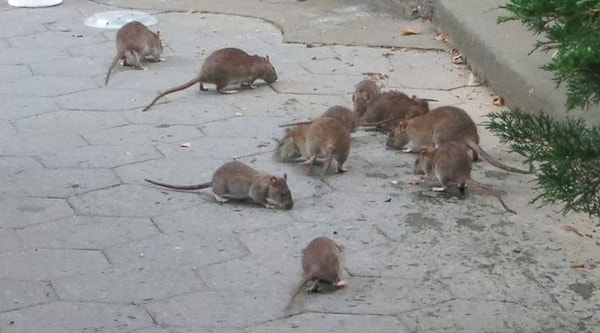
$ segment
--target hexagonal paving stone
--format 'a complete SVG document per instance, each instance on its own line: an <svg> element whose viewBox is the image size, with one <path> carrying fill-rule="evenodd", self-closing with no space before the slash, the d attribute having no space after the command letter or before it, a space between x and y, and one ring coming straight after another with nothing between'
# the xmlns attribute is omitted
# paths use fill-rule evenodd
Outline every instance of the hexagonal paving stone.
<svg viewBox="0 0 600 333"><path fill-rule="evenodd" d="M151 90L129 89L117 89L109 86L96 89L89 89L70 92L62 94L55 98L56 103L64 109L82 111L114 111L131 110L131 112L140 112L143 107L151 101L156 92ZM115 97L120 95L121 98ZM103 82L97 84L105 84Z"/></svg>
<svg viewBox="0 0 600 333"><path fill-rule="evenodd" d="M150 219L142 218L100 217L93 216L89 217L73 216L74 217L64 218L18 230L18 234L22 238L25 245L31 248L52 248L91 249L101 249L112 246L144 239L157 235L159 232Z"/></svg>
<svg viewBox="0 0 600 333"><path fill-rule="evenodd" d="M140 306L78 302L64 302L60 301L27 308L20 310L2 313L0 315L0 328L4 332L10 333L15 332L45 332L49 333L110 331L111 332L127 332L139 328L146 327L152 324L152 319Z"/></svg>
<svg viewBox="0 0 600 333"><path fill-rule="evenodd" d="M178 210L194 205L206 202L196 196L185 193L160 191L156 191L146 186L134 185L120 185L120 186L104 189L87 193L70 198L69 202L78 215L118 216L119 217L148 217L161 215L166 212Z"/></svg>
<svg viewBox="0 0 600 333"><path fill-rule="evenodd" d="M34 75L27 66L23 65L0 65L0 74L4 80L11 80L22 77L30 77Z"/></svg>
<svg viewBox="0 0 600 333"><path fill-rule="evenodd" d="M13 96L9 99L5 99L3 102L3 108L1 113L0 111L0 119L7 119L7 120L23 118L42 113L56 111L58 107L52 98L36 96L29 96L23 97Z"/></svg>
<svg viewBox="0 0 600 333"><path fill-rule="evenodd" d="M52 76L34 76L30 77L24 77L13 79L3 84L0 88L0 94L6 95L23 96L43 96L45 97L58 96L70 93L96 88L97 84L89 77Z"/></svg>
<svg viewBox="0 0 600 333"><path fill-rule="evenodd" d="M61 199L39 198L26 198L12 197L0 199L0 211L2 211L1 226L4 228L22 228L27 226L34 225L63 218L74 216L74 213L66 201Z"/></svg>
<svg viewBox="0 0 600 333"><path fill-rule="evenodd" d="M264 332L289 332L302 333L325 332L385 332L406 333L410 331L403 323L393 316L365 315L357 315L326 313L306 313L298 315L275 320L259 325L248 328L248 331L257 333Z"/></svg>
<svg viewBox="0 0 600 333"><path fill-rule="evenodd" d="M129 146L125 143L118 146L106 145L98 145L81 147L63 151L58 153L41 156L40 161L45 167L54 168L113 168L121 166L159 158L163 155L152 145L141 145Z"/></svg>
<svg viewBox="0 0 600 333"><path fill-rule="evenodd" d="M84 250L50 249L44 249L40 248L17 252L8 252L0 254L0 265L9 269L0 270L0 279L47 280L54 278L69 276L106 269L110 266L106 258L100 251Z"/></svg>
<svg viewBox="0 0 600 333"><path fill-rule="evenodd" d="M32 281L14 280L0 279L0 312L5 312L13 310L20 309L57 300L56 294L49 282L43 281Z"/></svg>
<svg viewBox="0 0 600 333"><path fill-rule="evenodd" d="M0 226L3 226L0 229L0 253L6 252L10 251L21 250L23 246L22 242L18 235L16 230L4 228L4 222Z"/></svg>
<svg viewBox="0 0 600 333"><path fill-rule="evenodd" d="M225 233L208 233L204 235L175 235L171 236L163 235L118 246L109 247L105 252L115 267L140 267L151 269L189 269L222 262L247 255L248 251L238 239Z"/></svg>
<svg viewBox="0 0 600 333"><path fill-rule="evenodd" d="M112 170L88 168L88 169L65 168L63 169L44 169L33 172L26 171L15 176L9 179L4 183L0 185L0 191L14 195L21 195L43 197L63 198L100 189L114 186L120 184L120 180L116 176Z"/></svg>
<svg viewBox="0 0 600 333"><path fill-rule="evenodd" d="M20 119L15 121L15 125L21 132L30 133L48 132L71 133L84 133L105 128L115 127L127 125L128 123L120 114L99 112L77 111L58 111L54 112L49 112L39 115Z"/></svg>
<svg viewBox="0 0 600 333"><path fill-rule="evenodd" d="M145 306L153 315L159 325L167 325L202 326L215 327L245 327L272 320L284 315L282 311L287 301L281 294L277 293L229 291L205 291L178 296L150 303Z"/></svg>
<svg viewBox="0 0 600 333"><path fill-rule="evenodd" d="M60 279L53 279L53 285L54 289L61 300L107 303L140 304L177 295L190 293L206 288L191 269L168 269L158 268L144 269L136 267L128 267L124 268L118 268Z"/></svg>
<svg viewBox="0 0 600 333"><path fill-rule="evenodd" d="M29 155L39 155L52 153L76 147L86 146L87 144L80 136L72 133L45 133L18 133L6 139L0 147L0 155L18 156Z"/></svg>
<svg viewBox="0 0 600 333"><path fill-rule="evenodd" d="M167 124L163 125L131 125L102 129L84 134L84 136L92 145L127 145L131 146L136 145L159 144L164 143L180 143L194 139L204 135L192 126L173 126Z"/></svg>

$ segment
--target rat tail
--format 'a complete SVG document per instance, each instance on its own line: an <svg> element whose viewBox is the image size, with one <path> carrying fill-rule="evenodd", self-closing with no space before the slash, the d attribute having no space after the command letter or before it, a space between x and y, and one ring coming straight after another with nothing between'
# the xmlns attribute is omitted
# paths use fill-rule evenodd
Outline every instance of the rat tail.
<svg viewBox="0 0 600 333"><path fill-rule="evenodd" d="M105 85L107 85L109 80L110 75L112 71L116 65L119 60L119 59L123 58L125 52L119 51L115 56L108 70L105 81Z"/></svg>
<svg viewBox="0 0 600 333"><path fill-rule="evenodd" d="M293 304L293 302L302 289L306 284L310 278L308 275L305 275L301 281L294 290L287 304L284 309L284 311L288 311L291 307Z"/></svg>
<svg viewBox="0 0 600 333"><path fill-rule="evenodd" d="M529 171L516 168L506 165L496 160L492 157L486 152L476 143L472 141L466 142L469 147L475 151L487 161L494 166L507 171L523 174L531 174L536 173L533 171Z"/></svg>
<svg viewBox="0 0 600 333"><path fill-rule="evenodd" d="M146 111L158 100L164 96L174 92L186 89L191 86L201 81L201 78L199 74L198 76L178 86L164 91L158 94L142 111Z"/></svg>
<svg viewBox="0 0 600 333"><path fill-rule="evenodd" d="M146 182L159 186L171 189L187 191L195 190L199 190L207 188L212 187L212 182L213 181L194 185L173 185L159 182L147 179L145 179Z"/></svg>

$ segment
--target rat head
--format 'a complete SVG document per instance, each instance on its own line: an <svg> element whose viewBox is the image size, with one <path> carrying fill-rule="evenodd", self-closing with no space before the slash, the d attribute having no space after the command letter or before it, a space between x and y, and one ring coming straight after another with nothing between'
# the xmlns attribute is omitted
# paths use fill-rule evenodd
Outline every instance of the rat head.
<svg viewBox="0 0 600 333"><path fill-rule="evenodd" d="M423 148L416 159L414 165L414 173L418 175L425 175L427 170L426 165L427 162L431 153L427 148Z"/></svg>
<svg viewBox="0 0 600 333"><path fill-rule="evenodd" d="M412 96L412 105L409 107L406 119L408 119L423 115L429 112L430 111L429 106L429 100L427 99L422 99L415 97L417 96Z"/></svg>
<svg viewBox="0 0 600 333"><path fill-rule="evenodd" d="M279 208L288 210L293 207L293 202L292 198L291 193L287 185L287 176L285 173L282 178L280 178L273 176L269 179L269 187L268 196L266 199L267 203L277 206Z"/></svg>
<svg viewBox="0 0 600 333"><path fill-rule="evenodd" d="M255 69L257 74L257 78L261 79L268 83L272 83L276 81L278 77L275 69L271 63L268 54L266 57L254 56L255 62L256 60Z"/></svg>
<svg viewBox="0 0 600 333"><path fill-rule="evenodd" d="M408 136L406 132L407 121L402 121L388 133L388 138L386 142L387 146L394 149L399 149L405 146L409 141Z"/></svg>

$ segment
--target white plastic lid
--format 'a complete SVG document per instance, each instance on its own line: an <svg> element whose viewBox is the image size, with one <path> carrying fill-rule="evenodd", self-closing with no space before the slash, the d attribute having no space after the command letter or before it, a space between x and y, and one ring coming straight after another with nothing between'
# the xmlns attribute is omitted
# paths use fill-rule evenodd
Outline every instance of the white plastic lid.
<svg viewBox="0 0 600 333"><path fill-rule="evenodd" d="M84 22L87 26L106 29L118 29L130 22L137 21L147 26L156 24L158 21L155 17L143 12L135 11L109 11L97 13L85 19Z"/></svg>
<svg viewBox="0 0 600 333"><path fill-rule="evenodd" d="M8 0L8 4L11 6L18 7L43 7L54 6L62 3L64 1L60 0Z"/></svg>

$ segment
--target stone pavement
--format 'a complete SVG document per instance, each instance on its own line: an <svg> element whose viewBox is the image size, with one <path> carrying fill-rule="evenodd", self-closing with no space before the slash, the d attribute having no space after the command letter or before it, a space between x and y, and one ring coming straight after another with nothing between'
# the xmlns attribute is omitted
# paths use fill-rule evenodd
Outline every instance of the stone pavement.
<svg viewBox="0 0 600 333"><path fill-rule="evenodd" d="M431 106L456 105L465 109L481 124L487 111L500 109L490 105L492 92L486 87L467 87L467 70L451 64L446 44L433 40L434 27L362 10L354 5L285 1L217 1L213 10L202 1L145 2L141 1L97 2L65 1L61 6L41 9L19 9L0 3L0 49L1 103L0 114L0 332L553 332L598 332L600 328L599 257L598 222L578 214L559 215L559 206L538 207L527 202L535 197L533 177L507 173L482 162L474 166L473 178L507 191L506 202L517 214L506 213L495 198L469 189L466 196L433 194L426 185L410 185L414 156L385 149L383 134L361 131L354 134L347 173L308 177L301 166L276 163L271 157L275 139L284 135L278 124L315 117L334 104L351 105L352 87L369 73L382 73L384 87L439 100ZM275 174L286 173L296 203L291 211L270 210L247 204L217 204L209 191L185 193L162 190L143 182L144 177L179 184L205 182L219 165L234 158ZM280 77L274 84L234 95L221 95L192 88L170 95L146 112L140 110L160 90L179 84L195 75L203 59L214 49L231 46L270 57ZM119 9L116 4L155 13L165 46L164 62L148 64L144 72L117 66L107 87L103 85L106 71L114 53L114 33L83 26L84 18L97 12ZM288 314L283 309L300 278L301 250L311 239L325 234L345 246L344 276L349 286L332 294L301 295ZM519 166L519 159L482 128L482 147L508 164ZM399 37L399 29L374 29L385 20L422 26L421 36ZM353 46L284 43L287 34L295 34L296 41L323 43L336 34ZM386 48L359 46L374 38L391 41ZM297 19L273 24L253 16L268 18L279 15ZM292 33L298 22L312 29ZM190 10L214 11L222 14L198 13Z"/></svg>

